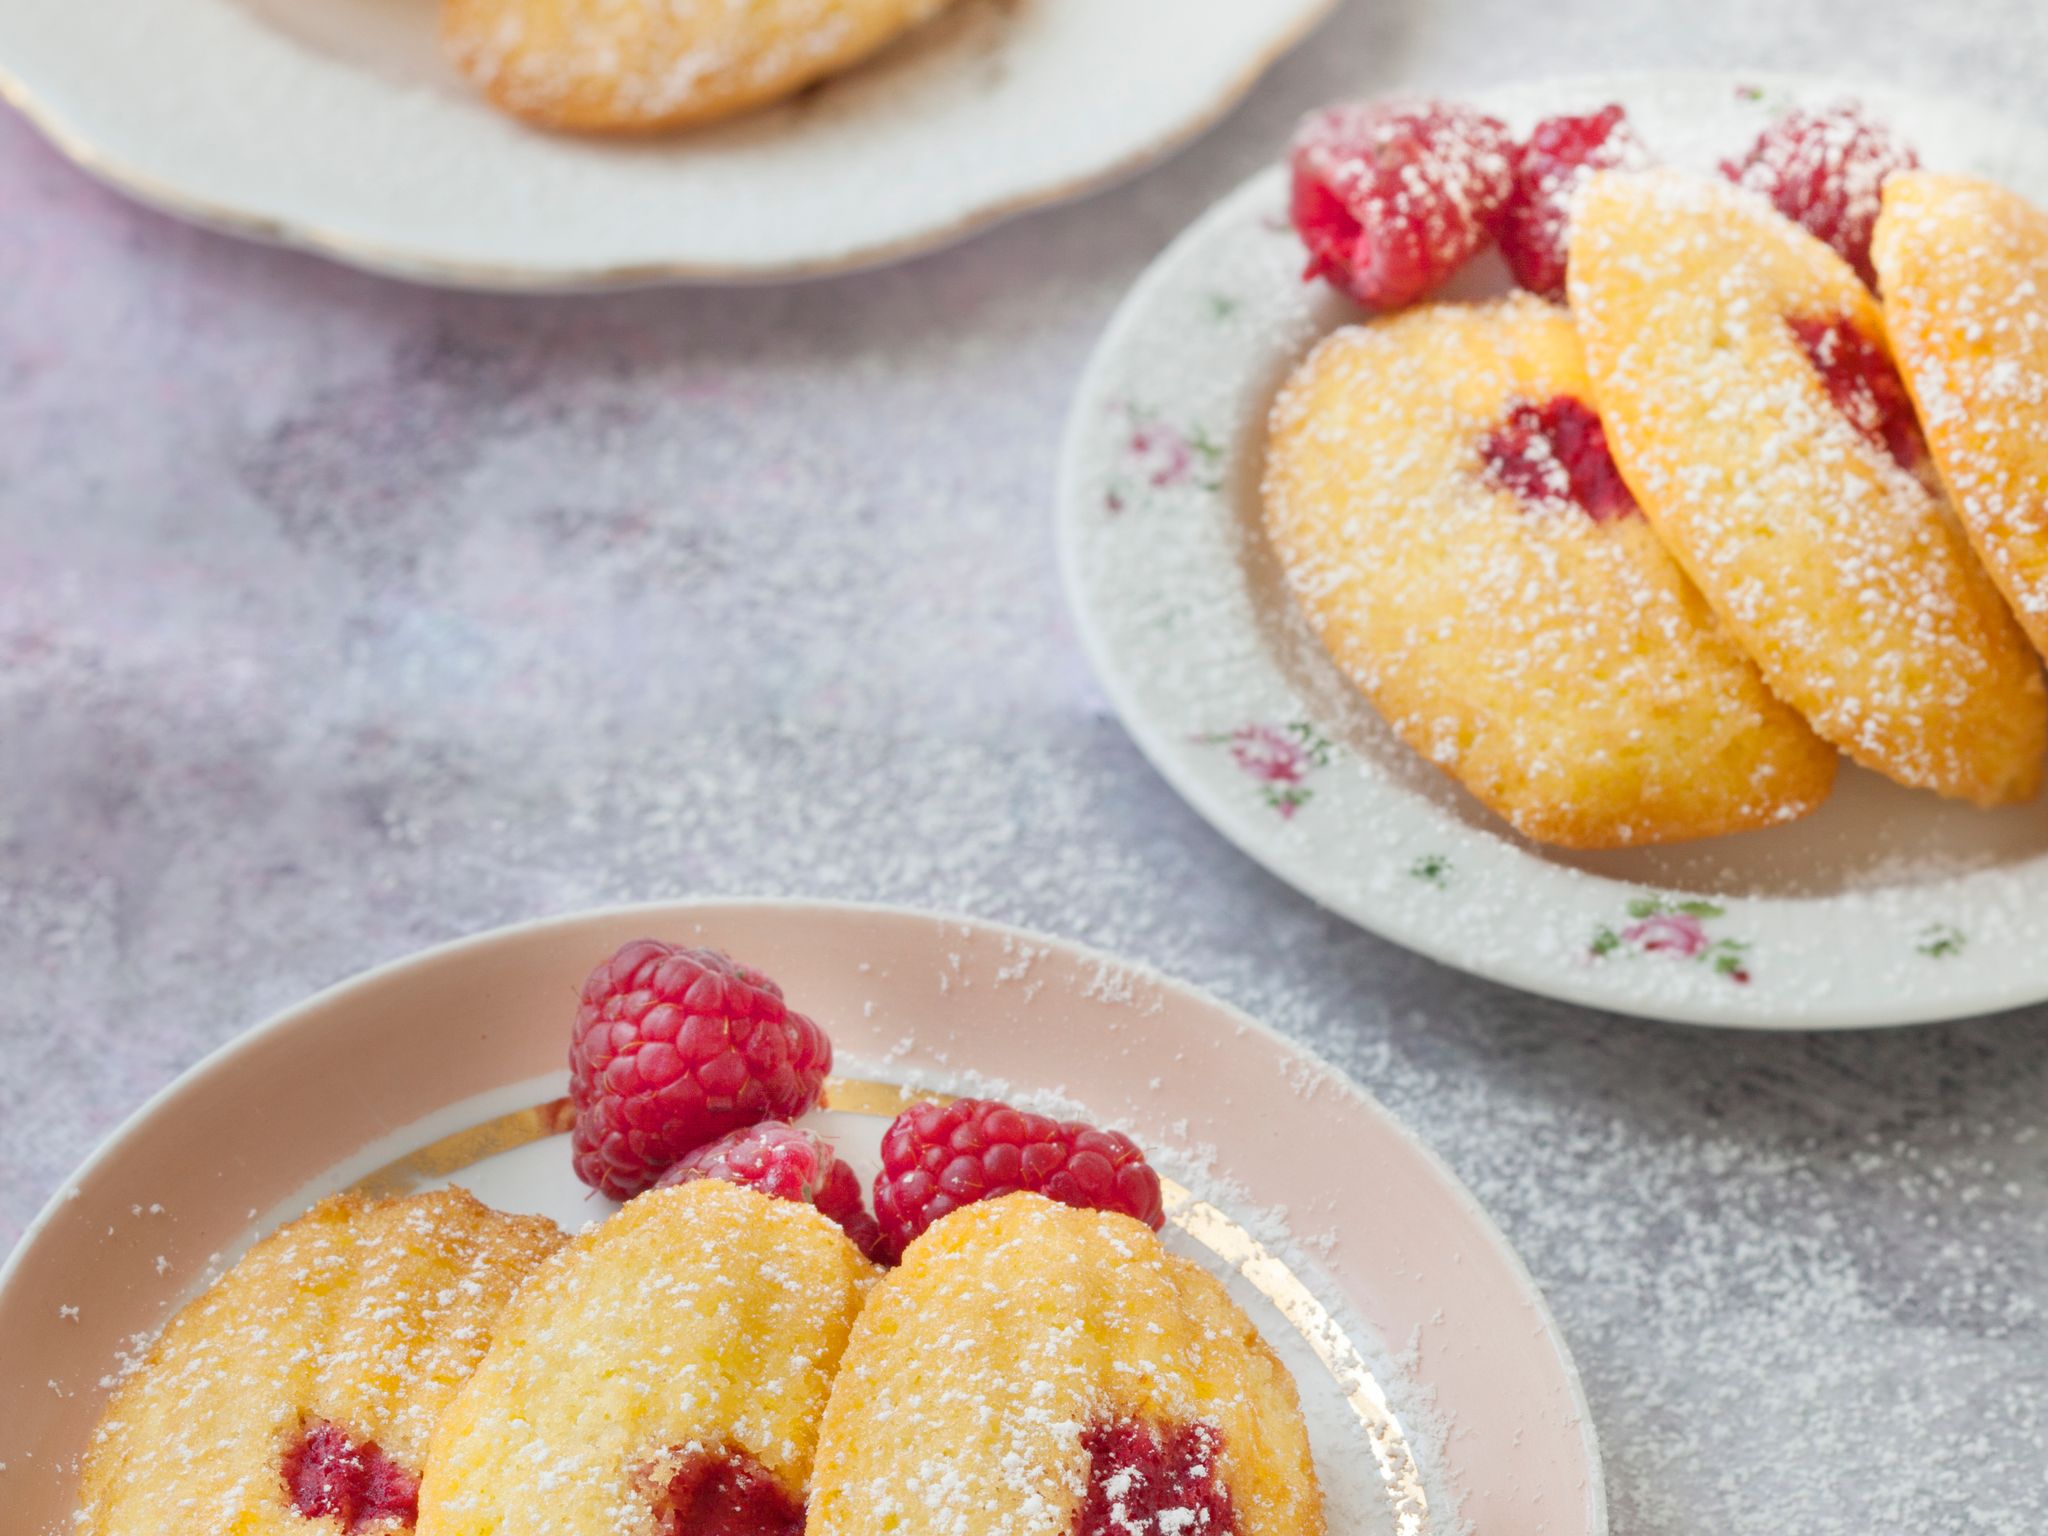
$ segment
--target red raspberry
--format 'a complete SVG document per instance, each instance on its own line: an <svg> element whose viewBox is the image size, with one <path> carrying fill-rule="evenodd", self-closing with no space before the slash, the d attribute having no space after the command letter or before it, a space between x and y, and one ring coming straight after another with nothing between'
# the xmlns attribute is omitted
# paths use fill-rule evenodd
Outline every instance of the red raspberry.
<svg viewBox="0 0 2048 1536"><path fill-rule="evenodd" d="M1498 235L1500 250L1520 286L1558 302L1564 301L1570 200L1577 188L1593 170L1644 167L1650 158L1619 105L1610 105L1591 115L1553 117L1540 122L1516 152L1514 189L1501 217Z"/></svg>
<svg viewBox="0 0 2048 1536"><path fill-rule="evenodd" d="M1845 102L1816 113L1794 110L1764 130L1743 160L1724 162L1721 169L1726 178L1767 197L1781 213L1799 223L1842 255L1871 287L1876 285L1869 251L1883 184L1893 171L1917 168L1918 155L1854 102Z"/></svg>
<svg viewBox="0 0 2048 1536"><path fill-rule="evenodd" d="M1324 109L1304 121L1291 144L1292 220L1311 257L1304 278L1322 277L1367 305L1388 309L1410 303L1441 283L1483 246L1513 186L1513 144L1504 123L1466 107L1435 102L1348 103Z"/></svg>
<svg viewBox="0 0 2048 1536"><path fill-rule="evenodd" d="M814 1203L821 1212L841 1226L864 1255L876 1263L888 1262L888 1250L878 1221L868 1210L860 1179L846 1162L835 1158L822 1186L814 1197Z"/></svg>
<svg viewBox="0 0 2048 1536"><path fill-rule="evenodd" d="M687 1154L662 1174L653 1187L664 1188L704 1178L717 1178L780 1198L813 1205L843 1228L863 1252L874 1258L879 1246L879 1227L865 1209L858 1177L819 1133L780 1121L767 1121L732 1132Z"/></svg>
<svg viewBox="0 0 2048 1536"><path fill-rule="evenodd" d="M1020 1191L1034 1192L1071 1206L1120 1212L1160 1229L1164 1219L1159 1179L1136 1146L1120 1134L1021 1111L995 1101L960 1099L949 1104L921 1103L902 1111L883 1135L881 1172L875 1184L875 1208L889 1261L898 1261L909 1242L955 1208Z"/></svg>
<svg viewBox="0 0 2048 1536"><path fill-rule="evenodd" d="M716 951L641 940L626 945L596 968L585 983L570 1050L571 1098L577 1113L571 1145L577 1174L591 1188L621 1201L641 1192L684 1155L731 1131L769 1118L792 1119L815 1106L832 1060L831 1044L817 1024L787 1008L777 984Z"/></svg>

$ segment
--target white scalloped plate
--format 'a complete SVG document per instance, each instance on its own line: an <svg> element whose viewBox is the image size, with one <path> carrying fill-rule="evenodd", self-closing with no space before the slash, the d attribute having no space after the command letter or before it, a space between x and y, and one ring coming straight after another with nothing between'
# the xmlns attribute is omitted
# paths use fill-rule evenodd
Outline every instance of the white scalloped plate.
<svg viewBox="0 0 2048 1536"><path fill-rule="evenodd" d="M42 1213L0 1276L0 1531L39 1536L68 1530L76 1466L119 1357L251 1240L337 1188L382 1194L459 1181L488 1202L577 1224L607 1213L573 1179L559 1109L576 987L598 959L635 936L714 944L763 969L834 1036L837 1059L821 1124L857 1166L873 1167L882 1128L911 1088L992 1092L1128 1128L1167 1177L1168 1241L1223 1277L1296 1376L1335 1530L1342 1536L1604 1536L1607 1526L1598 1446L1566 1347L1526 1272L1468 1193L1432 1155L1347 1078L1218 1001L1102 954L1002 926L906 910L822 903L723 901L619 908L504 929L398 961L327 991L236 1040L188 1073L122 1127Z"/></svg>
<svg viewBox="0 0 2048 1536"><path fill-rule="evenodd" d="M1849 766L1824 810L1795 826L1665 849L1573 856L1524 842L1396 741L1368 704L1345 684L1282 589L1259 524L1257 488L1267 408L1285 374L1317 337L1360 316L1344 299L1300 281L1301 253L1286 220L1286 177L1277 165L1239 188L1193 225L1139 280L1101 342L1074 406L1063 457L1059 533L1070 598L1101 680L1141 748L1181 794L1219 830L1286 882L1380 935L1461 969L1561 999L1664 1020L1789 1029L1907 1024L1978 1013L2048 999L2048 802L1988 814L1902 789ZM2048 141L2036 129L1955 103L1820 80L1717 76L1625 76L1530 85L1474 97L1522 130L1548 113L1621 101L1656 152L1704 170L1739 150L1785 105L1859 96L1905 134L1929 166L1990 175L2048 203ZM1492 256L1459 282L1467 297L1506 287Z"/></svg>
<svg viewBox="0 0 2048 1536"><path fill-rule="evenodd" d="M893 260L949 242L1014 212L1088 191L1165 154L1215 120L1331 8L1335 0L968 0L871 61L783 106L700 131L625 143L538 133L496 113L471 94L440 57L432 0L0 0L0 91L80 165L147 202L235 233L296 245L394 275L471 287L562 288L805 276Z"/></svg>

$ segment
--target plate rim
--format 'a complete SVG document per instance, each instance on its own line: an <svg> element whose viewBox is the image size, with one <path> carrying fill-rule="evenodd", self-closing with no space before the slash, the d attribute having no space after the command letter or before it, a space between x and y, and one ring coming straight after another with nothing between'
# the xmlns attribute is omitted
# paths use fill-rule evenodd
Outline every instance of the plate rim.
<svg viewBox="0 0 2048 1536"><path fill-rule="evenodd" d="M1511 1278L1524 1306L1532 1309L1560 1372L1583 1461L1588 1536L1607 1536L1611 1529L1605 1463L1597 1423L1568 1337L1519 1253L1470 1188L1438 1153L1361 1082L1312 1047L1290 1038L1213 991L1094 945L999 920L903 903L806 897L704 895L569 909L457 936L369 965L263 1017L206 1052L124 1117L61 1180L0 1265L0 1300L4 1300L40 1239L70 1203L72 1191L115 1155L131 1136L173 1106L189 1087L226 1068L234 1058L359 988L372 987L462 954L551 929L632 917L683 924L723 910L771 910L793 914L838 914L963 926L992 938L1036 946L1143 976L1149 983L1211 1010L1282 1057L1296 1058L1386 1127L1423 1166Z"/></svg>
<svg viewBox="0 0 2048 1536"><path fill-rule="evenodd" d="M1084 553L1090 419L1111 396L1107 381L1152 298L1172 281L1177 257L1285 181L1285 166L1274 159L1225 191L1162 247L1124 294L1098 337L1071 400L1059 447L1054 516L1062 589L1094 677L1145 760L1210 828L1287 887L1370 934L1454 971L1554 1001L1660 1023L1772 1033L1808 1033L1931 1025L2004 1012L2048 1001L2048 972L2024 983L1986 981L1986 970L1950 974L1939 997L1852 1006L1808 1005L1795 1014L1719 1006L1707 997L1669 998L1596 981L1611 971L1546 968L1534 959L1458 945L1424 922L1403 925L1395 902L1380 910L1293 870L1274 841L1257 839L1251 827L1200 774L1170 728L1146 709L1088 592ZM1819 73L1767 70L1608 70L1474 84L1473 98L1634 91L1656 83L1833 92L1849 97L1885 94L1966 107L1955 94ZM1611 876L1587 874L1624 890L1648 889ZM1976 117L2005 115L1969 106Z"/></svg>
<svg viewBox="0 0 2048 1536"><path fill-rule="evenodd" d="M1332 16L1345 0L1292 0L1299 11L1219 89L1158 135L1080 173L1005 195L991 196L951 218L894 237L872 240L819 258L750 262L673 260L608 264L481 262L436 255L431 248L389 242L254 207L219 202L181 186L177 180L99 147L76 107L68 114L0 58L0 101L13 108L61 156L102 185L148 208L202 229L267 246L313 254L355 270L432 287L507 294L597 293L671 286L747 286L810 281L890 266L945 249L1032 212L1093 195L1129 180L1193 144L1225 119L1272 69Z"/></svg>

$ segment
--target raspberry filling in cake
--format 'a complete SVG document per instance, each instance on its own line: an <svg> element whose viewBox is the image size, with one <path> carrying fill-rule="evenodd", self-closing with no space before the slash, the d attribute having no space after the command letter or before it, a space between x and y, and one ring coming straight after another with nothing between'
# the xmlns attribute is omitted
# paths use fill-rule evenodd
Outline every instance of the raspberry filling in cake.
<svg viewBox="0 0 2048 1536"><path fill-rule="evenodd" d="M1598 414L1578 398L1562 394L1538 404L1520 403L1488 433L1483 449L1485 464L1496 481L1529 504L1561 500L1574 504L1597 524L1635 514L1638 505L1615 467Z"/></svg>
<svg viewBox="0 0 2048 1536"><path fill-rule="evenodd" d="M1084 1432L1083 1445L1090 1458L1088 1486L1072 1536L1230 1536L1237 1528L1229 1492L1216 1467L1222 1434L1209 1424L1175 1425L1162 1432L1127 1419L1095 1422Z"/></svg>
<svg viewBox="0 0 2048 1536"><path fill-rule="evenodd" d="M337 1517L348 1532L361 1531L380 1521L396 1520L409 1529L417 1519L419 1478L382 1453L375 1442L356 1443L341 1427L321 1421L304 1428L297 1442L286 1449L280 1470L296 1511L305 1518Z"/></svg>
<svg viewBox="0 0 2048 1536"><path fill-rule="evenodd" d="M1866 438L1885 449L1901 467L1916 474L1927 460L1927 450L1905 386L1881 346L1843 319L1790 318L1788 325L1825 384L1831 403Z"/></svg>
<svg viewBox="0 0 2048 1536"><path fill-rule="evenodd" d="M717 1454L699 1449L680 1453L673 1463L676 1469L656 1503L656 1528L663 1536L802 1536L806 1509L749 1456L731 1448Z"/></svg>

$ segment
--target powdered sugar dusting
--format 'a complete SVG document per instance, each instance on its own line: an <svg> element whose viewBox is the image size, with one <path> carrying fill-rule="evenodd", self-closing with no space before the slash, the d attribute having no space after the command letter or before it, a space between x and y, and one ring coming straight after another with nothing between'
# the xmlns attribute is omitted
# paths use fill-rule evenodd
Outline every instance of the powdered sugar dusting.
<svg viewBox="0 0 2048 1536"><path fill-rule="evenodd" d="M2048 214L1994 184L1974 179L1908 175L1886 204L1878 260L1888 274L1886 324L1922 413L1945 481L1982 557L2039 649L2048 650L2048 434L2041 425L2048 419Z"/></svg>
<svg viewBox="0 0 2048 1536"><path fill-rule="evenodd" d="M1845 771L1828 806L1795 827L1664 851L1565 857L1502 839L1478 808L1435 778L1349 690L1293 608L1255 520L1262 419L1283 378L1316 338L1357 317L1357 310L1292 281L1299 247L1279 218L1286 192L1278 174L1244 188L1163 259L1107 342L1073 422L1065 536L1087 633L1117 699L1154 761L1228 835L1327 903L1411 944L1540 989L1629 1010L1762 1024L1929 1016L1983 1006L2031 968L2048 936L2034 892L2048 861L2048 814L2041 806L1989 816L1889 790L1858 770ZM1706 176L1802 96L1780 82L1740 89L1724 78L1621 91L1615 81L1481 98L1522 130L1539 117L1621 101L1654 154ZM1222 446L1219 492L1173 485L1104 517L1099 487L1120 475L1119 442L1107 413L1129 398ZM1634 921L1629 908L1679 897L1727 909L1719 930L1748 950L1749 985L1733 985L1711 964L1609 954L1601 937ZM1934 164L1995 156L2016 185L2048 185L2048 159L2027 138L1955 110L1874 94L1873 105ZM1282 819L1246 789L1232 761L1201 744L1249 726L1319 734L1335 748L1308 783L1313 798ZM1500 291L1501 271L1476 264L1458 288L1465 297ZM1931 964L1956 952L1942 928L1967 926L1971 965ZM1230 298L1227 315L1206 321L1216 294Z"/></svg>
<svg viewBox="0 0 2048 1536"><path fill-rule="evenodd" d="M457 0L446 8L445 31L455 63L478 85L513 111L585 127L640 127L707 118L786 94L831 70L856 61L895 33L935 14L948 0L859 0L853 4L808 0L775 0L738 7L709 0L650 5L641 0Z"/></svg>
<svg viewBox="0 0 2048 1536"><path fill-rule="evenodd" d="M1742 159L1723 163L1723 175L1761 196L1830 245L1868 282L1873 278L1869 246L1886 177L1918 163L1912 147L1896 139L1889 128L1855 100L1835 103L1820 111L1794 110L1770 125Z"/></svg>
<svg viewBox="0 0 2048 1536"><path fill-rule="evenodd" d="M1292 593L1340 667L1366 690L1400 736L1533 838L1607 848L1788 822L1818 804L1832 781L1833 758L1770 692L1640 519L1599 517L1575 499L1571 474L1552 456L1558 489L1539 496L1540 474L1518 494L1486 456L1524 408L1579 404L1589 390L1573 326L1562 310L1524 294L1494 304L1433 306L1332 334L1292 376L1273 407L1261 494L1264 522Z"/></svg>
<svg viewBox="0 0 2048 1536"><path fill-rule="evenodd" d="M699 890L867 896L959 907L1093 940L1208 985L1346 1065L1427 1138L1504 1224L1558 1312L1586 1375L1608 1460L1617 1529L1638 1536L1955 1531L2038 1536L2042 1334L2023 1304L2048 1292L2038 1213L2048 1178L2038 1014L1881 1036L1734 1038L1559 1008L1440 968L1325 913L1225 845L1147 767L1107 709L1070 637L1043 526L1051 443L1086 348L1134 272L1232 176L1266 162L1304 105L1412 79L1504 78L1592 67L1753 63L1763 40L1791 66L1965 88L2020 115L1999 137L1871 97L1939 165L2022 179L2048 15L2017 1L1942 11L1743 0L1718 8L1359 4L1197 150L1105 200L885 276L796 290L509 306L372 284L133 213L0 123L10 222L11 548L2 940L12 978L0 1164L6 1241L123 1111L247 1022L375 961L496 922L622 898ZM1969 883L2037 856L2034 822L1919 804L1859 775L1778 854L1732 844L1654 867L1682 883L1798 895L1753 925L1779 975L1835 967L1892 993L1972 997L2041 939L2027 880ZM1500 953L1559 921L1461 849L1404 845L1385 891ZM1645 122L1662 149L1704 169L1740 148L1788 98L1772 80L1747 104L1737 115L1687 128L1692 100ZM237 474L238 455L277 424L294 432L265 486L325 485L329 513L273 519ZM1365 882L1345 797L1351 766L1318 770L1304 837ZM0 1434L6 1508L68 1478L59 1456ZM1218 366L1195 342L1211 322L1256 340L1266 321L1242 305L1218 323L1202 281L1189 286L1175 361ZM1711 1003L1708 979L1641 961L1628 985ZM1799 987L1749 1002L1761 1019L1807 1017L1843 994ZM727 675L698 663L707 629L772 662ZM1892 894L1850 906L1840 934L1799 926L1847 884ZM1517 120L1615 97L1606 83L1523 98ZM367 458L327 450L388 415L417 422ZM1311 1252L1347 1245L1315 1207L1291 1213ZM1917 952L1944 905L1964 948L1941 961ZM23 1417L57 1403L36 1378ZM109 1369L99 1349L71 1385Z"/></svg>
<svg viewBox="0 0 2048 1536"><path fill-rule="evenodd" d="M807 1489L818 1424L845 1339L874 1273L834 1224L809 1207L709 1179L651 1192L585 1233L539 1270L500 1323L497 1339L439 1426L421 1494L419 1536L488 1530L507 1536L643 1536L661 1497L692 1456L736 1451L800 1504Z"/></svg>
<svg viewBox="0 0 2048 1536"><path fill-rule="evenodd" d="M488 1346L496 1314L529 1271L561 1240L552 1223L532 1217L502 1217L456 1191L369 1206L346 1199L328 1202L262 1243L219 1283L180 1314L129 1375L106 1410L85 1463L77 1530L87 1536L120 1536L169 1524L206 1529L276 1528L290 1516L291 1496L280 1457L301 1434L327 1425L358 1445L373 1443L406 1474L418 1475L439 1414Z"/></svg>
<svg viewBox="0 0 2048 1536"><path fill-rule="evenodd" d="M1130 1529L1129 1536L1184 1536L1190 1530L1317 1533L1323 1516L1287 1374L1245 1335L1243 1323L1213 1280L1165 1251L1140 1224L1018 1195L961 1210L933 1228L875 1293L854 1332L823 1431L810 1528L824 1536L897 1528L908 1536L1067 1536L1090 1490L1091 1439L1123 1419L1213 1440L1238 1524L1220 1529L1198 1504ZM1133 1490L1104 1490L1113 1509Z"/></svg>
<svg viewBox="0 0 2048 1536"><path fill-rule="evenodd" d="M2048 744L2048 709L2036 661L1937 494L1841 412L1796 336L1800 323L1847 324L1871 350L1883 345L1879 309L1845 262L1749 193L1693 172L1600 173L1579 195L1569 290L1616 458L1664 540L1757 661L1770 685L1854 758L1904 782L1989 806L2028 799L2039 785Z"/></svg>

